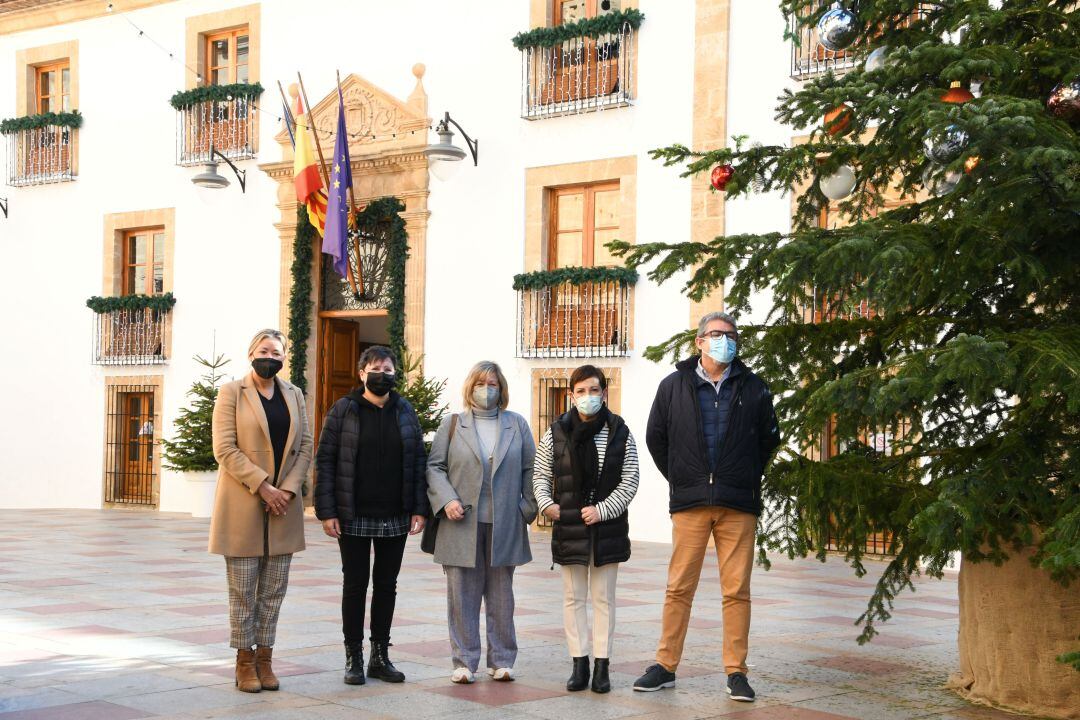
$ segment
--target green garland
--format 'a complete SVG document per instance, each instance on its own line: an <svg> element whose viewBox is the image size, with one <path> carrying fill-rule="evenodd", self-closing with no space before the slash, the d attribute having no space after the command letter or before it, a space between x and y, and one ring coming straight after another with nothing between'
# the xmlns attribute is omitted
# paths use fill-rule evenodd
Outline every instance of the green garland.
<svg viewBox="0 0 1080 720"><path fill-rule="evenodd" d="M175 93L170 100L170 104L177 110L183 110L202 103L213 101L217 102L230 100L239 97L249 99L255 98L262 94L265 88L258 82L253 83L237 83L221 85L206 85Z"/></svg>
<svg viewBox="0 0 1080 720"><path fill-rule="evenodd" d="M318 233L309 221L306 207L302 205L297 210L297 229L293 247L293 259L291 267L292 282L290 292L288 325L290 381L306 393L307 344L311 333L312 302L311 298L313 247Z"/></svg>
<svg viewBox="0 0 1080 720"><path fill-rule="evenodd" d="M81 127L84 118L77 109L70 112L53 113L53 112L35 114L17 118L6 119L0 122L0 134L9 135L24 130L35 129L50 126L60 126L75 129Z"/></svg>
<svg viewBox="0 0 1080 720"><path fill-rule="evenodd" d="M160 295L130 295L103 297L97 296L89 298L85 305L99 315L121 310L140 310L149 309L161 312L169 312L175 304L176 300L171 291Z"/></svg>
<svg viewBox="0 0 1080 720"><path fill-rule="evenodd" d="M516 49L521 50L536 47L554 47L568 41L584 37L596 38L602 35L620 33L626 24L636 31L640 26L644 16L637 8L630 8L622 11L582 19L572 23L549 27L539 27L518 34L511 39Z"/></svg>
<svg viewBox="0 0 1080 720"><path fill-rule="evenodd" d="M595 282L617 282L624 285L634 285L638 280L638 272L624 267L568 267L545 271L538 271L514 275L513 290L548 288L568 283L574 285L579 285Z"/></svg>
<svg viewBox="0 0 1080 720"><path fill-rule="evenodd" d="M403 358L405 349L405 276L406 262L409 255L407 234L404 220L399 213L405 209L405 204L395 197L389 196L374 200L356 214L356 226L362 232L378 232L382 224L389 223L389 244L387 257L388 271L387 293L388 297L388 332L391 348L399 358Z"/></svg>

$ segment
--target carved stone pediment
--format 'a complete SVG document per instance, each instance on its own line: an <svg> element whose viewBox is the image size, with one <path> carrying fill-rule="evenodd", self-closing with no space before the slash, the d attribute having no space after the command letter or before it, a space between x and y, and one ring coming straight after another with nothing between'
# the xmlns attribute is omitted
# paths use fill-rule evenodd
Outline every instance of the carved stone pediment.
<svg viewBox="0 0 1080 720"><path fill-rule="evenodd" d="M424 146L428 143L428 129L432 122L427 116L427 98L422 85L423 65L417 65L412 69L418 83L407 101L403 102L364 79L354 74L343 77L341 83L345 112L346 127L349 134L350 155L354 158L402 149ZM324 153L330 152L336 142L338 95L336 87L331 87L329 92L315 103L312 115ZM274 138L283 146L284 155L292 156L288 133L283 129ZM305 79L305 85L312 85L311 79ZM290 86L289 93L293 93L295 88Z"/></svg>

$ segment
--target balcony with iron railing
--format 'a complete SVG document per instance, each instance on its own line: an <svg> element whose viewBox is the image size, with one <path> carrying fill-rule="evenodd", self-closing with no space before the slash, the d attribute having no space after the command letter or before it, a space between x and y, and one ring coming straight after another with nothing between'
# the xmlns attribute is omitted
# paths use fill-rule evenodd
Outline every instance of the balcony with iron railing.
<svg viewBox="0 0 1080 720"><path fill-rule="evenodd" d="M70 181L75 179L75 165L77 133L83 118L77 111L69 113L48 113L7 120L0 124L0 132L6 137L7 151L7 182L9 186L20 187Z"/></svg>
<svg viewBox="0 0 1080 720"><path fill-rule="evenodd" d="M559 26L538 28L520 34L512 40L521 53L521 117L530 120L629 106L634 98L635 35L643 16L634 8Z"/></svg>
<svg viewBox="0 0 1080 720"><path fill-rule="evenodd" d="M857 66L861 61L866 48L855 44L842 49L831 50L822 43L816 23L803 24L798 16L791 16L789 27L789 33L792 39L792 50L790 75L793 80L804 81L831 72L839 75ZM890 29L908 26L926 12L922 3L917 3L915 9L909 13L895 17L886 27L879 28L878 35ZM841 7L840 3L823 1L808 9L802 17L812 18L818 16L827 4L833 9Z"/></svg>
<svg viewBox="0 0 1080 720"><path fill-rule="evenodd" d="M232 85L203 86L175 94L170 101L177 112L176 147L176 164L183 166L205 164L211 161L212 148L231 160L251 159L256 157L258 138L255 101L262 92L260 84L239 83Z"/></svg>
<svg viewBox="0 0 1080 720"><path fill-rule="evenodd" d="M517 356L524 358L568 358L621 357L630 355L630 335L632 304L632 289L638 277L635 272L622 268L565 268L557 270L528 273L515 276L514 287L518 294Z"/></svg>
<svg viewBox="0 0 1080 720"><path fill-rule="evenodd" d="M92 363L100 365L114 365L131 366L165 364L168 359L169 334L171 330L171 309L175 302L171 293L156 296L135 295L115 297L94 297L86 302L94 313L93 320Z"/></svg>

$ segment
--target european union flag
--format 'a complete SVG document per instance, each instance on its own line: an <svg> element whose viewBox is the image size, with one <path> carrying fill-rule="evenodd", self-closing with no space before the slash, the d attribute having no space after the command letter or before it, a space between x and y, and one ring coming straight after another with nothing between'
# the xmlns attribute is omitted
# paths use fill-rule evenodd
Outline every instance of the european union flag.
<svg viewBox="0 0 1080 720"><path fill-rule="evenodd" d="M323 238L322 251L334 257L333 268L343 278L348 276L348 221L349 205L346 195L352 185L351 166L341 87L339 87L339 113L334 151L331 167L325 229Z"/></svg>

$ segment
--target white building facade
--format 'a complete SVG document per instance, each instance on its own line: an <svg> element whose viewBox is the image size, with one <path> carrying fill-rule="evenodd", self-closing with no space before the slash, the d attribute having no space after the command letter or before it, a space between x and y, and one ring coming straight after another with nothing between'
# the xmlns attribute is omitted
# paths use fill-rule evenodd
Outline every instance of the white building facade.
<svg viewBox="0 0 1080 720"><path fill-rule="evenodd" d="M202 372L192 356L226 355L226 380L247 372L247 342L260 327L289 329L297 203L292 182L292 156L278 83L287 94L301 72L324 153L332 153L337 113L336 70L342 79L357 203L392 195L401 201L410 243L404 283L404 340L429 377L449 380L444 401L459 410L461 382L473 362L494 359L508 373L512 408L529 419L537 436L565 407L566 378L581 363L602 366L612 378L611 406L626 418L641 447L655 387L672 368L643 359L644 349L690 326L703 311L723 309L721 293L697 305L681 294L679 278L659 287L645 277L564 282L544 271L613 265L602 244L613 237L632 242L707 240L719 234L789 229L791 200L776 193L728 203L702 178L682 179L647 152L675 142L708 149L739 133L766 143L792 142L794 132L773 121L775 99L791 80L792 47L776 3L751 0L471 0L461 3L344 1L238 3L204 0L59 1L0 4L0 116L14 119L78 109L83 121L13 129L4 136L7 218L0 217L0 296L5 318L0 370L8 382L9 409L0 428L6 462L0 478L4 507L146 507L168 512L200 512L207 486L162 467L160 440L171 436L187 390ZM314 424L350 379L341 375L365 344L387 341L389 317L382 297L350 302L343 279L326 274L317 251L308 271L313 283L304 379ZM516 48L510 38L534 28L636 9L645 17L599 37L572 38L553 48ZM631 534L638 539L668 542L667 484L645 457L640 492L631 507ZM422 150L437 139L430 128L448 112L478 144L478 163L467 157L446 181L435 177ZM262 84L261 95L169 105L175 92L237 81ZM224 162L217 168L232 184L214 191L195 188L212 145L245 173L245 191ZM123 301L104 301L100 315L86 306L88 298L167 293L176 299L172 308L122 309ZM524 289L514 290L514 277L533 272ZM363 247L378 255L378 237Z"/></svg>

